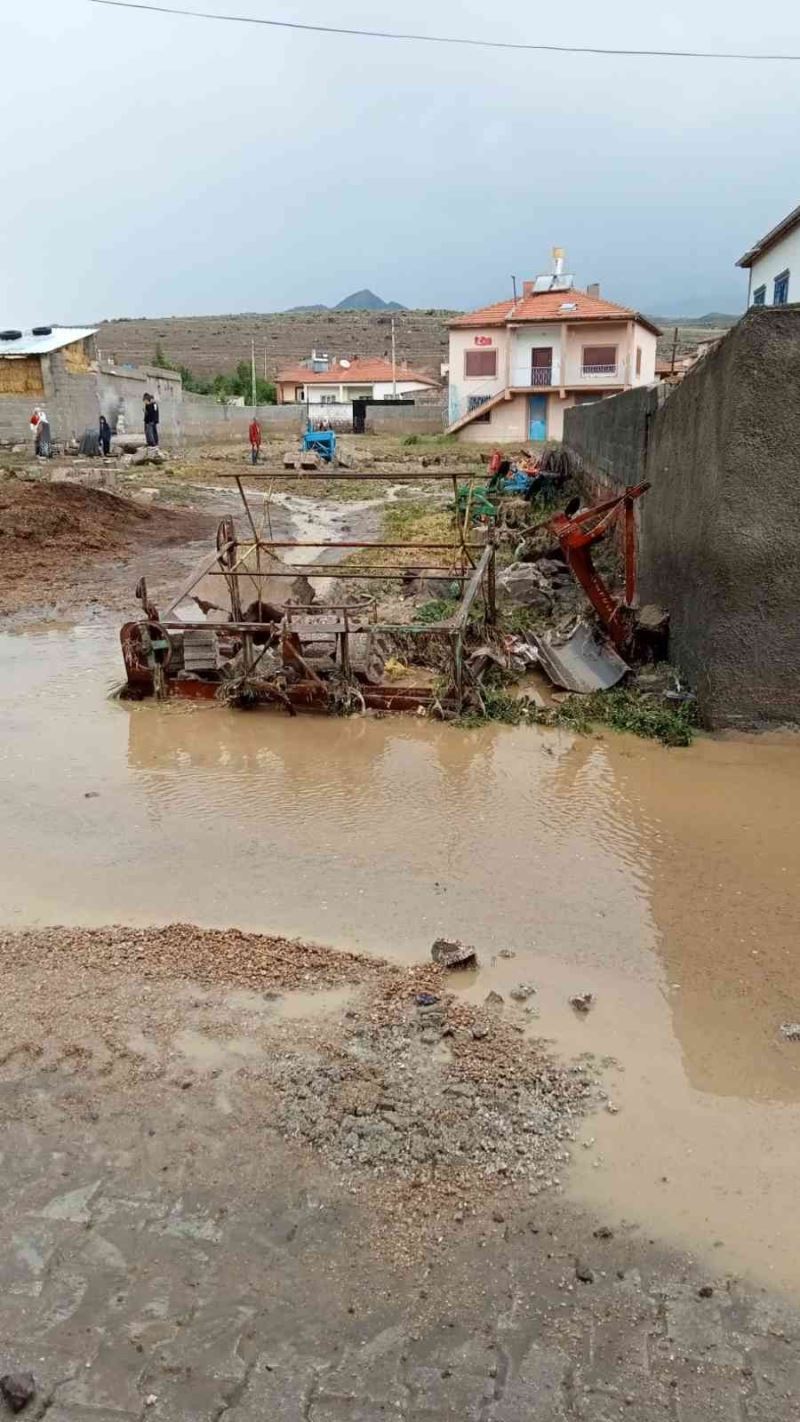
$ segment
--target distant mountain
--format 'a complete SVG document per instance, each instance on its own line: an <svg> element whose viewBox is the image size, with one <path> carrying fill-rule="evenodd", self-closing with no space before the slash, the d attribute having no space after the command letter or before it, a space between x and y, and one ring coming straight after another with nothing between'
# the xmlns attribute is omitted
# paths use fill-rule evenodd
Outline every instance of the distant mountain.
<svg viewBox="0 0 800 1422"><path fill-rule="evenodd" d="M302 305L288 308L285 314L310 314L321 313L329 310L330 308L322 304L315 304L313 305Z"/></svg>
<svg viewBox="0 0 800 1422"><path fill-rule="evenodd" d="M657 316L648 318L661 327L702 328L721 330L730 328L740 320L742 314L734 315L717 312L712 312L701 316Z"/></svg>
<svg viewBox="0 0 800 1422"><path fill-rule="evenodd" d="M347 297L338 303L333 309L338 310L398 311L406 309L398 302L387 302L368 289L363 289Z"/></svg>

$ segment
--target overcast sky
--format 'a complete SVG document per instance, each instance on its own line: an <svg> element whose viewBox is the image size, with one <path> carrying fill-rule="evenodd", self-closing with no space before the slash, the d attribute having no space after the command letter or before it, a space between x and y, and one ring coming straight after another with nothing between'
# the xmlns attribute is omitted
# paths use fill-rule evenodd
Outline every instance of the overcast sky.
<svg viewBox="0 0 800 1422"><path fill-rule="evenodd" d="M362 285L408 306L468 307L506 296L512 272L521 279L548 268L551 246L562 245L580 286L598 279L605 296L656 314L742 309L747 279L733 265L748 245L800 202L800 64L745 64L504 52L318 35L111 9L78 0L0 0L2 229L0 321L3 325L127 316L279 310L299 303L333 303ZM800 11L795 0L673 0L667 7L622 0L532 6L528 0L410 0L390 6L377 0L183 0L195 8L313 22L588 45L800 52Z"/></svg>

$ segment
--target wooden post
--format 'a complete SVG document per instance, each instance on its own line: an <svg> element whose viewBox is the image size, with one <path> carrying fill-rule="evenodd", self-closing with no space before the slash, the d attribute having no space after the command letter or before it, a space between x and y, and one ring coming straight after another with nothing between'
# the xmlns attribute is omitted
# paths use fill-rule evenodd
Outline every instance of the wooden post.
<svg viewBox="0 0 800 1422"><path fill-rule="evenodd" d="M496 550L493 542L491 548L491 556L487 570L487 620L490 625L495 625L497 621L496 590Z"/></svg>

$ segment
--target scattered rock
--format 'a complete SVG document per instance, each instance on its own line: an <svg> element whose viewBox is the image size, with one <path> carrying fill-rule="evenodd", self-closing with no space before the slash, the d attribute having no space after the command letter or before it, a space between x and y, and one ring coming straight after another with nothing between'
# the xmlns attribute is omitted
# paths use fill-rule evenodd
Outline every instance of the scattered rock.
<svg viewBox="0 0 800 1422"><path fill-rule="evenodd" d="M492 1214L492 1218L495 1223L501 1224L505 1223L505 1217L501 1210L495 1209Z"/></svg>
<svg viewBox="0 0 800 1422"><path fill-rule="evenodd" d="M552 613L553 605L552 598L543 586L544 580L536 565L528 563L514 563L497 576L497 595L502 600L509 601L519 606L524 606L548 616Z"/></svg>
<svg viewBox="0 0 800 1422"><path fill-rule="evenodd" d="M439 1004L439 998L435 995L427 991L423 991L416 994L415 998L415 1002L418 1007L431 1007Z"/></svg>
<svg viewBox="0 0 800 1422"><path fill-rule="evenodd" d="M99 798L99 792L93 791L84 792L84 798L89 799Z"/></svg>
<svg viewBox="0 0 800 1422"><path fill-rule="evenodd" d="M488 1037L490 1030L488 1024L481 1022L476 1022L471 1029L471 1034L474 1040L482 1040Z"/></svg>
<svg viewBox="0 0 800 1422"><path fill-rule="evenodd" d="M614 1231L606 1226L601 1226L593 1231L595 1239L608 1241L614 1238Z"/></svg>
<svg viewBox="0 0 800 1422"><path fill-rule="evenodd" d="M800 1041L800 1023L796 1022L792 1023L785 1023L781 1025L780 1030L781 1036L788 1041Z"/></svg>
<svg viewBox="0 0 800 1422"><path fill-rule="evenodd" d="M504 1003L503 996L492 989L485 999L484 1004L486 1007L493 1008L503 1007Z"/></svg>
<svg viewBox="0 0 800 1422"><path fill-rule="evenodd" d="M512 950L506 948L501 950L498 955L500 958L508 960L514 959L516 957L516 953Z"/></svg>
<svg viewBox="0 0 800 1422"><path fill-rule="evenodd" d="M595 1281L595 1275L593 1270L587 1263L577 1260L575 1266L575 1273L578 1280L589 1285Z"/></svg>
<svg viewBox="0 0 800 1422"><path fill-rule="evenodd" d="M431 949L432 960L439 965L447 969L477 967L477 953L474 947L465 944L458 940L449 940L442 938L435 941Z"/></svg>
<svg viewBox="0 0 800 1422"><path fill-rule="evenodd" d="M511 990L510 995L515 1001L524 1002L536 993L537 989L534 985L528 983L526 984L521 984Z"/></svg>
<svg viewBox="0 0 800 1422"><path fill-rule="evenodd" d="M594 995L590 992L573 996L569 1000L570 1004L576 1012L583 1015L588 1014L594 1005L595 1001Z"/></svg>
<svg viewBox="0 0 800 1422"><path fill-rule="evenodd" d="M11 1411L17 1413L24 1409L36 1394L36 1385L34 1377L30 1372L6 1374L0 1378L0 1392Z"/></svg>
<svg viewBox="0 0 800 1422"><path fill-rule="evenodd" d="M707 1299L713 1297L714 1291L713 1287L709 1285L704 1285L699 1288L698 1292L698 1296L703 1299Z"/></svg>
<svg viewBox="0 0 800 1422"><path fill-rule="evenodd" d="M159 448L148 447L143 449L139 449L132 457L132 465L136 467L154 464L158 465L164 463L167 457L165 453Z"/></svg>

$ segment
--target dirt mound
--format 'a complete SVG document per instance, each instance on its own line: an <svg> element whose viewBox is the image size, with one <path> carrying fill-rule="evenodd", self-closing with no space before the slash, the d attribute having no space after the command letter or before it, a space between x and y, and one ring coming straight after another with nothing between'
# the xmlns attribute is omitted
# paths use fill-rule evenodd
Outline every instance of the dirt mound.
<svg viewBox="0 0 800 1422"><path fill-rule="evenodd" d="M106 492L75 484L28 481L12 477L0 481L0 614L31 606L47 606L66 595L74 604L91 601L97 590L93 568L118 566L130 554L208 537L214 522L207 515L142 505Z"/></svg>
<svg viewBox="0 0 800 1422"><path fill-rule="evenodd" d="M112 552L121 549L133 530L137 532L153 522L153 511L109 493L70 484L55 484L9 480L0 485L0 548L4 562L10 560L23 565L36 550L58 544L62 550Z"/></svg>

